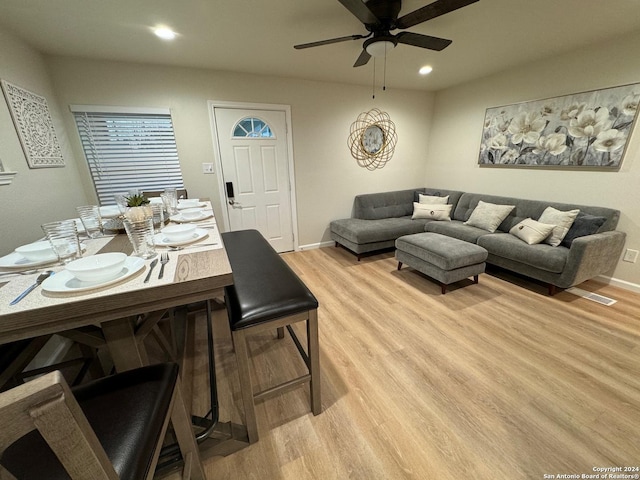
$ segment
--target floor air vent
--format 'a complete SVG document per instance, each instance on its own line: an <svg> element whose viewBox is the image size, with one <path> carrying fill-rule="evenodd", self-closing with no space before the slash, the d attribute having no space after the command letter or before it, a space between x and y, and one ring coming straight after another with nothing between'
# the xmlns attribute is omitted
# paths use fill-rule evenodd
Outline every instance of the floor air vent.
<svg viewBox="0 0 640 480"><path fill-rule="evenodd" d="M595 302L606 306L610 306L616 303L618 301L592 292L590 292L576 287L572 287L565 290L565 291L581 297Z"/></svg>

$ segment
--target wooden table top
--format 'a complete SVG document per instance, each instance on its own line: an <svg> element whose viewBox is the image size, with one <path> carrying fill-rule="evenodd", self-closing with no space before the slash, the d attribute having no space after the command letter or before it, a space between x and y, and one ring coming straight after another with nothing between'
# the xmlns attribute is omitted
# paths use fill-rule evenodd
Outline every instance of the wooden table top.
<svg viewBox="0 0 640 480"><path fill-rule="evenodd" d="M164 279L158 280L159 264L154 270L149 283L143 283L151 261L146 259L144 269L118 283L94 290L75 293L48 293L39 287L14 306L9 305L10 301L35 282L38 274L12 276L6 280L0 279L0 344L20 339L58 332L87 325L97 325L107 321L209 299L220 293L223 287L233 283L231 268L215 227L208 238L202 240L203 246L193 246L180 251L169 251L170 262L165 266ZM131 246L126 235L83 240L86 246L85 256L112 251L131 252ZM63 266L57 265L49 268L57 272L63 270ZM158 255L169 250L165 248L157 248ZM219 245L210 245L214 237Z"/></svg>

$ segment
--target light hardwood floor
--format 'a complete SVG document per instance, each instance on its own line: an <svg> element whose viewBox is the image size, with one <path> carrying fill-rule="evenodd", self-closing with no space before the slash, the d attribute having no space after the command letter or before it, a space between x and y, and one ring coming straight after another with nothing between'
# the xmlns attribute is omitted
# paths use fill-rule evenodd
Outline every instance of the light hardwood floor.
<svg viewBox="0 0 640 480"><path fill-rule="evenodd" d="M640 295L589 281L580 287L619 300L609 308L564 292L549 298L544 285L502 275L481 275L478 286L468 280L455 285L443 297L437 284L407 267L398 272L392 252L364 258L360 263L345 250L331 247L288 254L283 256L319 299L323 413L315 417L310 413L308 388L304 387L257 405L260 442L227 457L207 459L204 467L209 479L543 479L545 474L594 474L593 467L640 466ZM249 342L260 388L302 372L302 364L289 337L277 341L275 333L256 336ZM242 421L242 407L226 316L223 310L215 313L216 350L223 420ZM207 375L204 359L195 358L193 392L201 392ZM206 348L204 336L198 334L196 346ZM194 408L203 409L203 399L196 395Z"/></svg>

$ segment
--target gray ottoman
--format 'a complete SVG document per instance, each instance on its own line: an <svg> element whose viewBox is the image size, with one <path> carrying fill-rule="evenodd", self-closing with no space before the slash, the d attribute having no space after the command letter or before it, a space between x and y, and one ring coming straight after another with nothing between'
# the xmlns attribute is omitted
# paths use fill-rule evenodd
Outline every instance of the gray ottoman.
<svg viewBox="0 0 640 480"><path fill-rule="evenodd" d="M399 237L395 242L396 248L395 256L398 261L398 271L404 263L441 283L441 292L445 294L447 285L472 276L474 277L474 283L478 283L478 275L485 271L485 261L488 254L485 249L477 245L435 233L427 232Z"/></svg>

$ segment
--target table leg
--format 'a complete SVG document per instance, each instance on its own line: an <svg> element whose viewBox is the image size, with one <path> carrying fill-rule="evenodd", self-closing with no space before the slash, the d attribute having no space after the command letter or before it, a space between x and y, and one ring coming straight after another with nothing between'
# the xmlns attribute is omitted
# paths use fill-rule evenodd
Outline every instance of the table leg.
<svg viewBox="0 0 640 480"><path fill-rule="evenodd" d="M115 366L116 370L120 372L143 366L148 364L148 359L146 353L142 347L136 340L133 324L135 320L134 316L115 320L102 323L101 327Z"/></svg>

